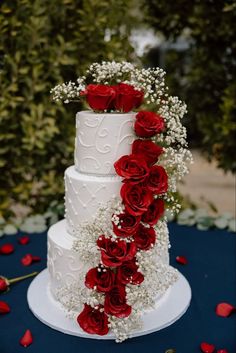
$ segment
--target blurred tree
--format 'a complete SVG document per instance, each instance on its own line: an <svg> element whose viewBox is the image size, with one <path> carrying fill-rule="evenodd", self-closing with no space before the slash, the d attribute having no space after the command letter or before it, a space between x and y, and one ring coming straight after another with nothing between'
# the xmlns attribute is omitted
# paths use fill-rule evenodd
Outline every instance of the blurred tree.
<svg viewBox="0 0 236 353"><path fill-rule="evenodd" d="M226 171L236 172L236 161L235 157L236 145L236 58L236 1L224 0L208 0L204 1L194 0L178 0L174 2L170 2L163 0L148 0L143 2L145 9L145 21L150 25L170 43L175 43L180 38L185 38L190 47L184 51L175 50L170 46L170 50L166 51L165 58L165 68L171 93L180 95L186 102L188 106L189 116L188 128L190 133L190 143L193 138L194 143L201 147L209 159L216 158L218 162L218 166Z"/></svg>
<svg viewBox="0 0 236 353"><path fill-rule="evenodd" d="M82 74L87 66L102 59L111 60L131 59L133 50L128 41L132 19L130 14L131 0L20 0L16 1L6 0L0 3L0 137L1 141L0 152L0 167L5 170L0 173L0 213L7 217L11 206L17 202L28 205L36 212L43 212L50 201L54 199L63 201L64 188L63 181L64 168L73 163L75 113L81 106L74 106L66 107L51 102L49 92L52 87L61 82L76 79L77 75Z"/></svg>

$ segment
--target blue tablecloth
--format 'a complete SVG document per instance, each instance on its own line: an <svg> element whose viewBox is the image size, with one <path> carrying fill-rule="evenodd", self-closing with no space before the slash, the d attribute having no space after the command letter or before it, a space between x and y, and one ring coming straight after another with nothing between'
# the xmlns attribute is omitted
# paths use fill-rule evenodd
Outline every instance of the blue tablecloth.
<svg viewBox="0 0 236 353"><path fill-rule="evenodd" d="M218 317L215 313L215 307L217 303L225 301L236 305L236 238L234 234L225 231L213 230L204 232L192 227L179 226L173 223L169 225L171 246L170 250L171 264L180 270L188 280L191 286L193 295L190 307L183 317L172 325L158 332L137 338L130 339L121 344L117 344L112 341L102 341L85 339L63 334L47 327L34 317L27 306L26 294L30 279L14 285L9 292L0 295L0 300L6 301L11 307L11 313L4 315L0 315L0 353L17 353L27 349L27 353L67 353L155 353L164 353L167 349L174 348L177 353L194 353L200 352L199 346L202 341L213 343L218 349L225 348L231 353L236 353L236 313L227 318ZM7 256L0 255L0 274L9 278L35 271L44 269L46 265L46 233L30 235L31 242L25 246L17 244L17 236L4 237L0 241L0 245L11 242L16 246L15 253ZM34 336L34 343L26 349L19 345L19 339L28 327ZM27 252L41 257L42 261L27 267L22 266L20 260ZM190 262L185 266L176 263L175 259L176 255L186 255Z"/></svg>

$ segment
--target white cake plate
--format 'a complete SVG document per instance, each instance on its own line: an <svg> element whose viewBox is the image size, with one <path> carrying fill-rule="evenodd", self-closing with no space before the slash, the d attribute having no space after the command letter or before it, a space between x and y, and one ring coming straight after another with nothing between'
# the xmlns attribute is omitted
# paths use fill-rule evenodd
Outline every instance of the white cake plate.
<svg viewBox="0 0 236 353"><path fill-rule="evenodd" d="M85 338L98 339L115 339L115 336L111 332L105 336L93 335L83 332L75 320L67 317L62 305L55 301L50 293L48 284L49 280L48 270L46 269L36 276L31 283L28 290L27 296L29 307L34 315L43 323L54 329L64 333ZM191 289L188 282L183 275L179 272L179 278L177 281L158 302L155 309L144 314L143 317L143 328L133 332L131 337L135 337L149 334L162 329L170 325L179 319L186 311L190 303L191 297Z"/></svg>

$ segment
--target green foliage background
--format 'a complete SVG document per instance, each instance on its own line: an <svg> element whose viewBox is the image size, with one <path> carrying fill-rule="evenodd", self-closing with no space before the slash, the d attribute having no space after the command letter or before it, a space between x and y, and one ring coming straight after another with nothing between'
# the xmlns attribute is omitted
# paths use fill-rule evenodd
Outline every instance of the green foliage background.
<svg viewBox="0 0 236 353"><path fill-rule="evenodd" d="M235 157L236 145L236 38L236 0L230 0L204 1L188 0L167 1L163 0L145 0L143 4L146 16L145 20L148 26L150 25L170 43L175 41L180 35L191 44L185 52L172 49L167 52L165 66L169 86L172 94L180 96L187 102L189 112L187 125L190 141L194 141L195 145L202 148L208 158L217 158L218 166L226 171L236 172L236 161Z"/></svg>
<svg viewBox="0 0 236 353"><path fill-rule="evenodd" d="M50 88L63 81L74 80L83 73L86 67L95 61L121 59L131 60L133 50L128 41L128 37L132 20L130 13L131 0L20 0L16 1L6 0L0 4L0 156L0 214L8 216L12 205L17 203L26 204L36 212L44 212L51 200L63 201L64 188L63 183L63 175L65 168L73 163L75 112L81 108L79 105L67 107L53 103L50 99ZM104 40L105 33L108 40Z"/></svg>

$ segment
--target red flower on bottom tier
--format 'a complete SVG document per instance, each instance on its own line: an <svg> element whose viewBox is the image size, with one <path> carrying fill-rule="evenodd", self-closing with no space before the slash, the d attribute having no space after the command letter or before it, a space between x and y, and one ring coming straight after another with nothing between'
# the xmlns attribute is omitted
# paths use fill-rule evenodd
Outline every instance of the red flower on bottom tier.
<svg viewBox="0 0 236 353"><path fill-rule="evenodd" d="M163 199L155 199L148 208L148 209L142 216L142 221L149 224L149 225L154 226L161 217L163 216L164 212L164 203Z"/></svg>
<svg viewBox="0 0 236 353"><path fill-rule="evenodd" d="M137 247L137 249L144 250L149 250L155 244L156 240L156 233L154 229L155 228L150 227L148 228L140 224L138 230L134 236L134 240Z"/></svg>
<svg viewBox="0 0 236 353"><path fill-rule="evenodd" d="M97 267L89 270L86 275L85 280L85 286L91 289L95 289L99 292L108 292L113 287L115 280L115 275L114 273L111 269L107 268Z"/></svg>
<svg viewBox="0 0 236 353"><path fill-rule="evenodd" d="M87 304L84 304L84 308L77 318L77 321L81 328L86 332L90 334L105 335L107 334L109 330L108 323L108 318L104 311L103 307L104 306L100 305L95 308L94 308Z"/></svg>
<svg viewBox="0 0 236 353"><path fill-rule="evenodd" d="M127 284L131 284L136 285L140 284L144 281L144 277L142 273L138 271L139 268L137 264L136 263L136 258L132 259L134 260L127 261L117 268L117 281L118 283Z"/></svg>
<svg viewBox="0 0 236 353"><path fill-rule="evenodd" d="M118 317L119 318L123 318L128 317L131 313L132 309L130 305L127 304L126 299L126 294L125 287L121 285L115 285L110 292L106 293L104 304L104 309L107 314Z"/></svg>
<svg viewBox="0 0 236 353"><path fill-rule="evenodd" d="M141 217L142 216L136 216L130 215L127 211L116 216L119 223L117 225L114 221L112 222L113 226L113 231L117 236L122 237L128 237L133 235L137 230L140 223Z"/></svg>

